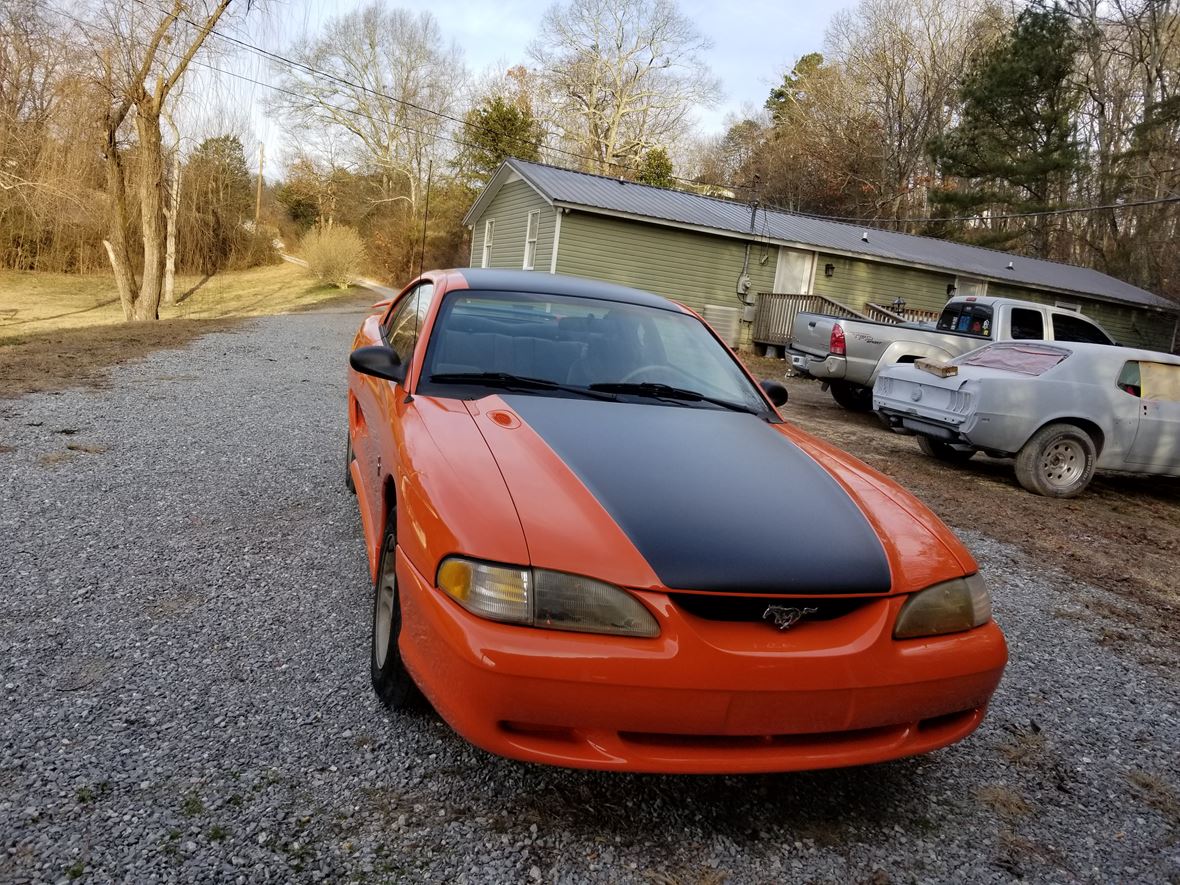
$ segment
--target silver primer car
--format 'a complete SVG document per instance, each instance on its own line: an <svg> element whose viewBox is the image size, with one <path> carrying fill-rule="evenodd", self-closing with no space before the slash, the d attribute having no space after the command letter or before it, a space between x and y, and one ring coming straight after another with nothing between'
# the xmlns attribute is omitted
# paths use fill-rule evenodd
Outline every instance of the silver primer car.
<svg viewBox="0 0 1180 885"><path fill-rule="evenodd" d="M929 455L947 461L964 461L980 450L994 457L1015 457L1017 479L1026 490L1050 497L1073 497L1088 485L1096 468L1180 476L1180 357L1149 351L1093 344L1028 342L992 343L940 366L897 365L881 373L874 390L874 409L897 432L917 435L920 448Z"/></svg>

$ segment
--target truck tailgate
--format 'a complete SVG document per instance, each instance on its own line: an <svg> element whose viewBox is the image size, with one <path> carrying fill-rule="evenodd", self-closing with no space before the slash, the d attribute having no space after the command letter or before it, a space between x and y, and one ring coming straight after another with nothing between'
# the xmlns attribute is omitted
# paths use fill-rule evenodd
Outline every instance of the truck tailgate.
<svg viewBox="0 0 1180 885"><path fill-rule="evenodd" d="M816 313L800 312L796 316L792 326L791 339L791 349L809 354L818 358L824 358L829 352L832 328L837 318Z"/></svg>

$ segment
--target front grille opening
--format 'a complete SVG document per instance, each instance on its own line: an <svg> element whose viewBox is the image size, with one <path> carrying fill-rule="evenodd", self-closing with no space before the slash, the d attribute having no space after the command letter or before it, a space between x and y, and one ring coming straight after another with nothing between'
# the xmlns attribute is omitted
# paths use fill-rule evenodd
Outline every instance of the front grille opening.
<svg viewBox="0 0 1180 885"><path fill-rule="evenodd" d="M684 612L700 618L714 621L747 622L760 622L771 604L786 607L817 609L814 613L808 613L805 619L810 622L831 620L842 617L864 606L879 601L876 597L833 598L829 597L809 598L782 598L750 597L727 594L723 595L693 594L668 594L673 603Z"/></svg>

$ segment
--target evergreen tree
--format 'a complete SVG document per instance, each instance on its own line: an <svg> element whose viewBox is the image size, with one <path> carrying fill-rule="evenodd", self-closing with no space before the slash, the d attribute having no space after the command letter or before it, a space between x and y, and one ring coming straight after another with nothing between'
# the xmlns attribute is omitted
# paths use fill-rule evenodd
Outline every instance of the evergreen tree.
<svg viewBox="0 0 1180 885"><path fill-rule="evenodd" d="M957 125L931 144L931 153L942 175L958 180L955 185L933 193L932 199L953 214L977 213L989 209L999 213L1037 212L1062 207L1069 201L1070 185L1082 164L1073 122L1083 95L1074 77L1077 40L1069 16L1060 6L1038 3L1022 9L1010 34L968 71L961 91L962 111ZM1040 257L1053 257L1053 221L1051 217L1032 220L1027 224L999 223L979 239L1000 247L1014 246L1031 233L1028 251Z"/></svg>
<svg viewBox="0 0 1180 885"><path fill-rule="evenodd" d="M809 53L799 58L792 70L785 74L781 85L772 89L764 107L769 111L776 126L791 122L793 108L806 101L810 93L809 84L820 73L825 59L821 53Z"/></svg>
<svg viewBox="0 0 1180 885"><path fill-rule="evenodd" d="M496 94L468 112L465 118L462 139L465 144L460 163L477 184L485 184L508 156L535 162L540 158L539 143L542 137L541 126L526 103L507 101Z"/></svg>
<svg viewBox="0 0 1180 885"><path fill-rule="evenodd" d="M674 168L671 160L665 148L657 147L648 150L644 153L635 174L635 180L640 183L653 186L669 188L673 187L675 182L673 176Z"/></svg>

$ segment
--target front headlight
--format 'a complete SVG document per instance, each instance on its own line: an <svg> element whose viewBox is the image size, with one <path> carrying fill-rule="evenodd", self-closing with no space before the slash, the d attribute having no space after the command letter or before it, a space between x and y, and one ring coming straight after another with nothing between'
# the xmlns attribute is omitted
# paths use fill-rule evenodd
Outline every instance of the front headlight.
<svg viewBox="0 0 1180 885"><path fill-rule="evenodd" d="M653 637L659 634L658 624L647 608L625 590L593 579L540 569L525 569L496 565L451 556L439 566L437 586L474 615L493 620L550 629L642 637Z"/></svg>
<svg viewBox="0 0 1180 885"><path fill-rule="evenodd" d="M965 577L942 583L913 594L903 605L898 615L893 634L895 640L959 632L983 625L992 617L990 594L982 577L977 573Z"/></svg>

